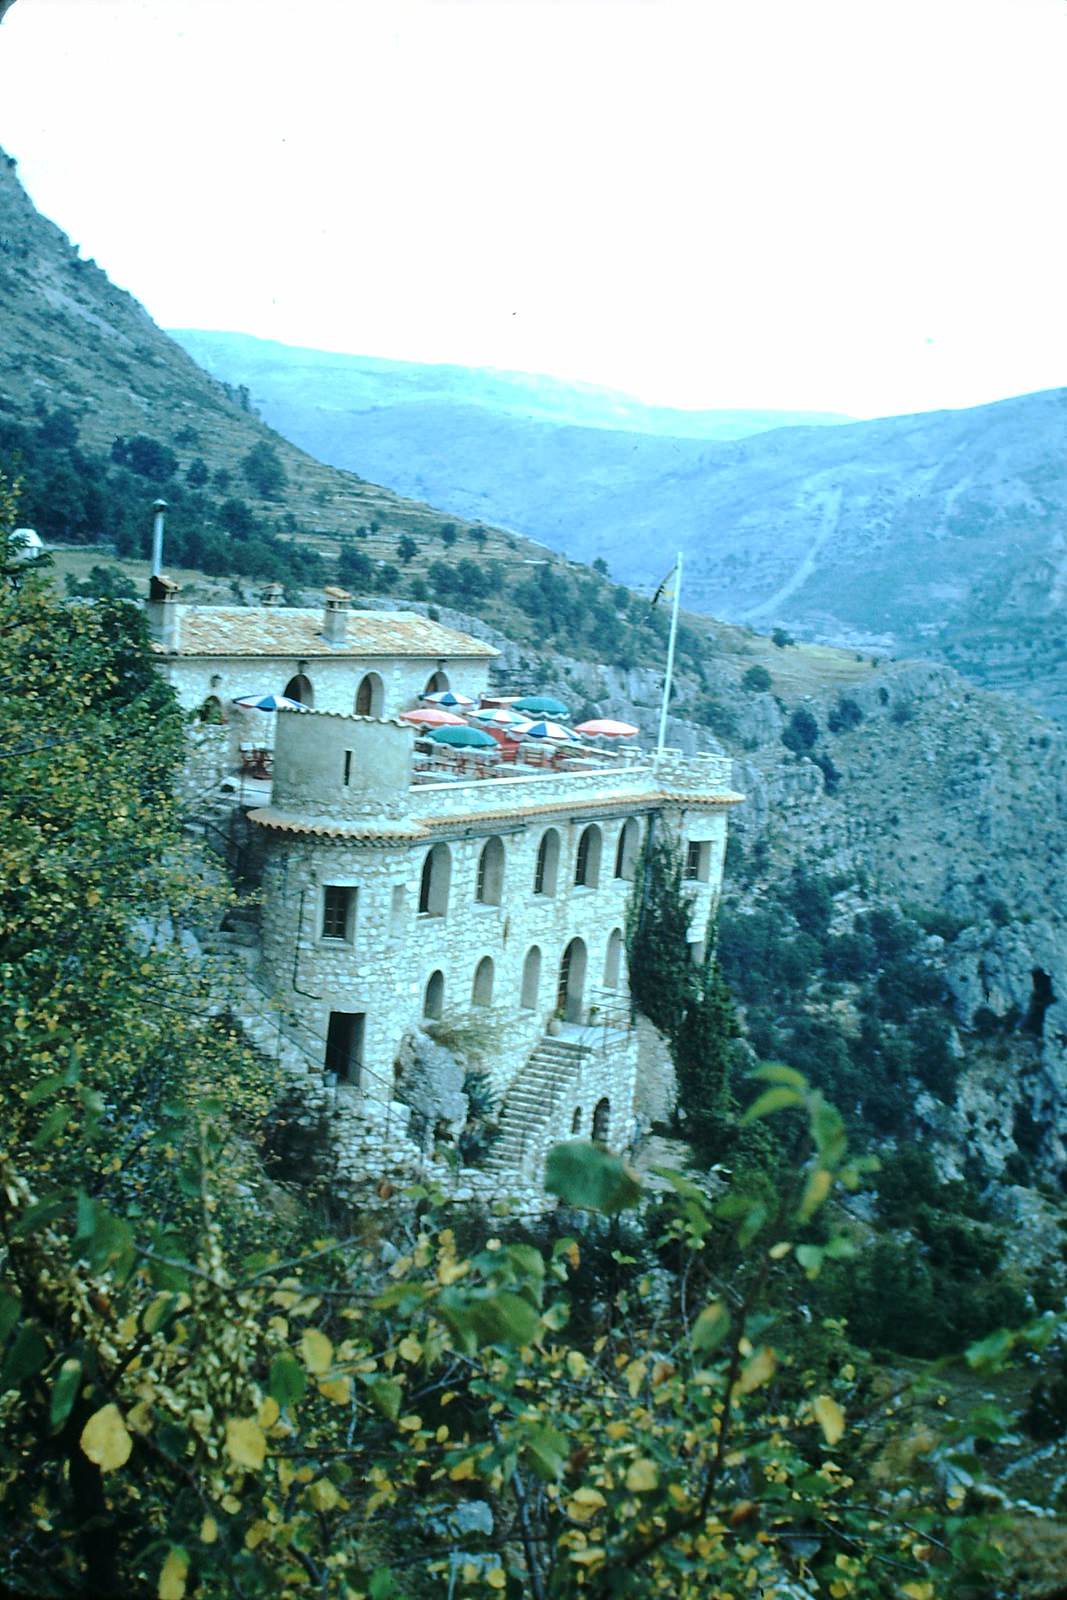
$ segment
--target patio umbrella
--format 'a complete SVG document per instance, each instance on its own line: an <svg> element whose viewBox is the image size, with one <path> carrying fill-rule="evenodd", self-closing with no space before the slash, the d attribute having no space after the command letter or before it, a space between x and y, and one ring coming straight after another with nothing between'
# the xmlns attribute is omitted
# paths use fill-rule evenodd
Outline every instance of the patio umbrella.
<svg viewBox="0 0 1067 1600"><path fill-rule="evenodd" d="M530 719L521 713L509 707L502 706L498 707L487 707L472 711L467 715L481 723L497 725L503 727L516 727L527 724Z"/></svg>
<svg viewBox="0 0 1067 1600"><path fill-rule="evenodd" d="M553 741L562 741L576 743L580 742L575 733L558 722L552 721L541 720L532 722L523 730L523 737Z"/></svg>
<svg viewBox="0 0 1067 1600"><path fill-rule="evenodd" d="M612 719L605 718L591 720L576 726L575 731L579 733L591 736L599 736L615 738L626 738L637 734L640 730L634 725Z"/></svg>
<svg viewBox="0 0 1067 1600"><path fill-rule="evenodd" d="M252 694L234 698L233 703L245 709L255 709L268 712L274 712L287 709L302 710L306 709L301 703L284 695L269 693L259 696Z"/></svg>
<svg viewBox="0 0 1067 1600"><path fill-rule="evenodd" d="M399 712L399 716L402 720L425 727L451 726L466 726L463 718L450 711L435 706Z"/></svg>
<svg viewBox="0 0 1067 1600"><path fill-rule="evenodd" d="M464 724L460 726L442 726L431 729L427 737L437 743L463 748L485 748L494 747L496 743L492 736L482 729Z"/></svg>
<svg viewBox="0 0 1067 1600"><path fill-rule="evenodd" d="M473 707L476 702L472 699L449 689L423 694L420 698L424 701L444 707Z"/></svg>
<svg viewBox="0 0 1067 1600"><path fill-rule="evenodd" d="M568 707L554 697L543 695L523 696L514 702L516 709L529 713L535 713L541 716L556 717L565 717L568 713Z"/></svg>

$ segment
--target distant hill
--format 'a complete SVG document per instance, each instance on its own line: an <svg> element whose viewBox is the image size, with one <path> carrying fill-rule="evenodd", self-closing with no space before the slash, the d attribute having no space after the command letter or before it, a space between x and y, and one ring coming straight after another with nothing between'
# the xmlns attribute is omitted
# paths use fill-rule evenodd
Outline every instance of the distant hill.
<svg viewBox="0 0 1067 1600"><path fill-rule="evenodd" d="M587 562L601 557L625 583L653 584L674 547L685 551L687 604L716 616L881 654L924 654L952 662L985 684L1018 692L1067 720L1067 500L1067 390L1046 391L975 408L855 422L822 416L664 411L600 391L520 376L326 355L232 335L183 333L177 336L214 372L246 385L275 426L313 451L464 515L502 524Z"/></svg>

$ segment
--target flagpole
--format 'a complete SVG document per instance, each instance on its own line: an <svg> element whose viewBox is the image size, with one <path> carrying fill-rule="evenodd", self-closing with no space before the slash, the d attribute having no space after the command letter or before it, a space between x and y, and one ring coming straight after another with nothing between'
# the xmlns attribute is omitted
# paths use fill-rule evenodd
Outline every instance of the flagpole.
<svg viewBox="0 0 1067 1600"><path fill-rule="evenodd" d="M657 744L655 755L657 762L664 749L674 661L682 575L682 553L678 552L675 573L675 583L668 646L664 685Z"/></svg>

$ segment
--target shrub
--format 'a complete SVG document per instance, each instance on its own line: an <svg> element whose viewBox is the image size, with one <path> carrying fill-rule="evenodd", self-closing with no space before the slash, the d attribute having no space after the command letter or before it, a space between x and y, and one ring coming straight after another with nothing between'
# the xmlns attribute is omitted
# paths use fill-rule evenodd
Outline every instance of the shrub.
<svg viewBox="0 0 1067 1600"><path fill-rule="evenodd" d="M746 670L741 680L742 687L749 692L764 692L769 691L772 685L772 678L770 673L763 665L753 665Z"/></svg>
<svg viewBox="0 0 1067 1600"><path fill-rule="evenodd" d="M828 713L827 722L829 730L834 733L845 732L859 725L863 720L863 713L856 701L849 697L841 696Z"/></svg>
<svg viewBox="0 0 1067 1600"><path fill-rule="evenodd" d="M782 743L795 754L806 754L813 748L818 738L819 730L815 717L807 708L801 707L793 711L781 736Z"/></svg>

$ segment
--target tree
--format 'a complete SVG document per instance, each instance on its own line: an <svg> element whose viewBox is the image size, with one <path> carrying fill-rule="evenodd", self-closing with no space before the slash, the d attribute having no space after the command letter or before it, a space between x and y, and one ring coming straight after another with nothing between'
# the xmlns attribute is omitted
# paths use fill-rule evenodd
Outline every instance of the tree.
<svg viewBox="0 0 1067 1600"><path fill-rule="evenodd" d="M202 458L197 457L190 463L186 473L186 479L191 488L197 489L206 486L210 478L210 474L206 464Z"/></svg>
<svg viewBox="0 0 1067 1600"><path fill-rule="evenodd" d="M806 754L814 747L819 735L818 723L810 711L803 706L793 711L781 735L782 743L797 755Z"/></svg>
<svg viewBox="0 0 1067 1600"><path fill-rule="evenodd" d="M369 557L359 550L346 545L341 551L338 562L338 579L343 586L355 590L368 590L373 582L375 568Z"/></svg>
<svg viewBox="0 0 1067 1600"><path fill-rule="evenodd" d="M400 537L396 547L398 559L406 566L418 552L418 546L415 540L405 534Z"/></svg>
<svg viewBox="0 0 1067 1600"><path fill-rule="evenodd" d="M262 498L273 500L278 498L288 482L288 477L281 459L276 448L266 440L261 440L241 458L241 469L253 492Z"/></svg>
<svg viewBox="0 0 1067 1600"><path fill-rule="evenodd" d="M745 671L742 677L742 687L750 692L765 692L770 690L772 686L772 677L768 670L762 665L754 665Z"/></svg>

